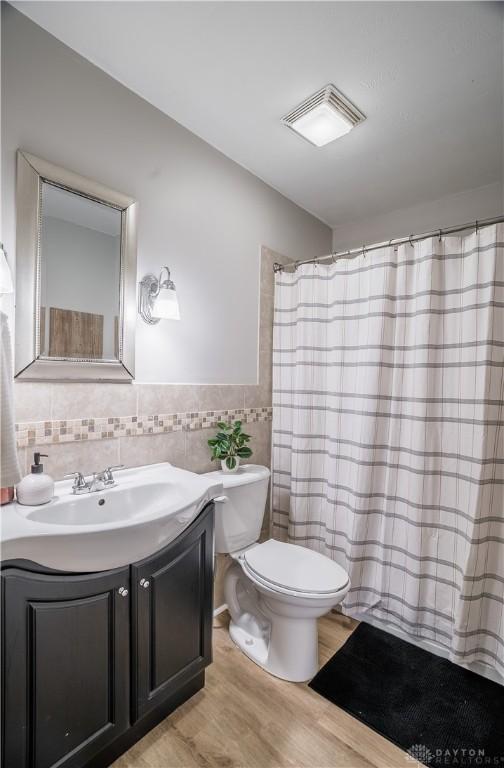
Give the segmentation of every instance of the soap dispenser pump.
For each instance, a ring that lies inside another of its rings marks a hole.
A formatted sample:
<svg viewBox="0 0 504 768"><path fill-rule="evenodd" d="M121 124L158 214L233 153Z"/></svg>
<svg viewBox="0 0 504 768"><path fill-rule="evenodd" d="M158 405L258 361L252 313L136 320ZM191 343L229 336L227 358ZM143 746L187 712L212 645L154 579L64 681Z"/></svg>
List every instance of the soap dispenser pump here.
<svg viewBox="0 0 504 768"><path fill-rule="evenodd" d="M44 467L40 462L40 457L49 457L39 452L34 452L34 462L31 466L31 473L25 476L16 487L17 502L21 504L33 506L47 503L52 500L54 493L54 482L52 478L43 471Z"/></svg>

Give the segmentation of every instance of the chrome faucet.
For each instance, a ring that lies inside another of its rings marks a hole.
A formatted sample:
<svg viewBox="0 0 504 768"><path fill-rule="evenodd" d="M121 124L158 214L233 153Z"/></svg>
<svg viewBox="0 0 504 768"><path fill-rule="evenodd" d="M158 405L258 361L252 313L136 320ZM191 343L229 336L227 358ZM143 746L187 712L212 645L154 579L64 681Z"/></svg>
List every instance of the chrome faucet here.
<svg viewBox="0 0 504 768"><path fill-rule="evenodd" d="M118 465L109 467L102 471L94 473L89 481L83 475L79 470L63 476L66 478L73 478L74 482L72 486L72 494L77 495L85 493L91 493L108 489L115 486L116 482L113 476L113 471L123 469L125 465Z"/></svg>

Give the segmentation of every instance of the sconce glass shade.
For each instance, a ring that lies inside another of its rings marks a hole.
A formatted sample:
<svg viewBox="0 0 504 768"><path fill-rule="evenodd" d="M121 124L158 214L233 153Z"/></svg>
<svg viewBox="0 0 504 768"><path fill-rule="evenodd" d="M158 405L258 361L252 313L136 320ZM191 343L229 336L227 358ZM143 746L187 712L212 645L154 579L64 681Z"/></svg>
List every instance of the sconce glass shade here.
<svg viewBox="0 0 504 768"><path fill-rule="evenodd" d="M161 288L160 292L155 300L151 313L153 318L160 319L180 320L180 316L178 300L175 288Z"/></svg>
<svg viewBox="0 0 504 768"><path fill-rule="evenodd" d="M159 277L155 277L152 273L144 276L139 285L139 303L138 310L140 315L145 322L150 325L158 324L161 319L179 320L180 316L178 300L175 286L170 276L170 271L167 266L163 266ZM166 277L163 280L163 271Z"/></svg>
<svg viewBox="0 0 504 768"><path fill-rule="evenodd" d="M12 279L9 267L7 261L5 252L3 248L3 244L0 243L0 294L8 294L13 293L13 286Z"/></svg>

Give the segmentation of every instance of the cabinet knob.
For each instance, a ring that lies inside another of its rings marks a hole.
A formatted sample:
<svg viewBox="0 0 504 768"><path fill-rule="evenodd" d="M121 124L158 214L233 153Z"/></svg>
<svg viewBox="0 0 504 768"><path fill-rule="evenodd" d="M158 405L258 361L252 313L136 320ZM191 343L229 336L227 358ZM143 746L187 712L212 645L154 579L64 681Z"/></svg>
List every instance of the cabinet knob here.
<svg viewBox="0 0 504 768"><path fill-rule="evenodd" d="M146 589L150 586L150 582L144 578L143 577L140 581L140 586L141 586Z"/></svg>
<svg viewBox="0 0 504 768"><path fill-rule="evenodd" d="M119 595L123 597L127 597L128 593L128 589L122 586L118 589L118 591Z"/></svg>

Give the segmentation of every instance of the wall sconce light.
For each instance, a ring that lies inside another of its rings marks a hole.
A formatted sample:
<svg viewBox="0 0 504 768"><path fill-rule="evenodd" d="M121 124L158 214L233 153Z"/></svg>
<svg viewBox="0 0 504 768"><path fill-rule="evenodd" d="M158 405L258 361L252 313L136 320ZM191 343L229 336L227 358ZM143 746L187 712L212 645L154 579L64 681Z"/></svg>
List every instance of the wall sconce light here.
<svg viewBox="0 0 504 768"><path fill-rule="evenodd" d="M145 275L139 284L140 288L139 297L139 304L138 311L143 320L148 324L156 324L162 319L180 320L178 300L175 286L170 276L170 271L167 266L163 266L158 279L152 274ZM166 271L166 276L163 280L163 272Z"/></svg>
<svg viewBox="0 0 504 768"><path fill-rule="evenodd" d="M9 267L7 261L6 253L3 246L3 243L0 242L0 294L9 294L13 293L13 286L12 279Z"/></svg>

